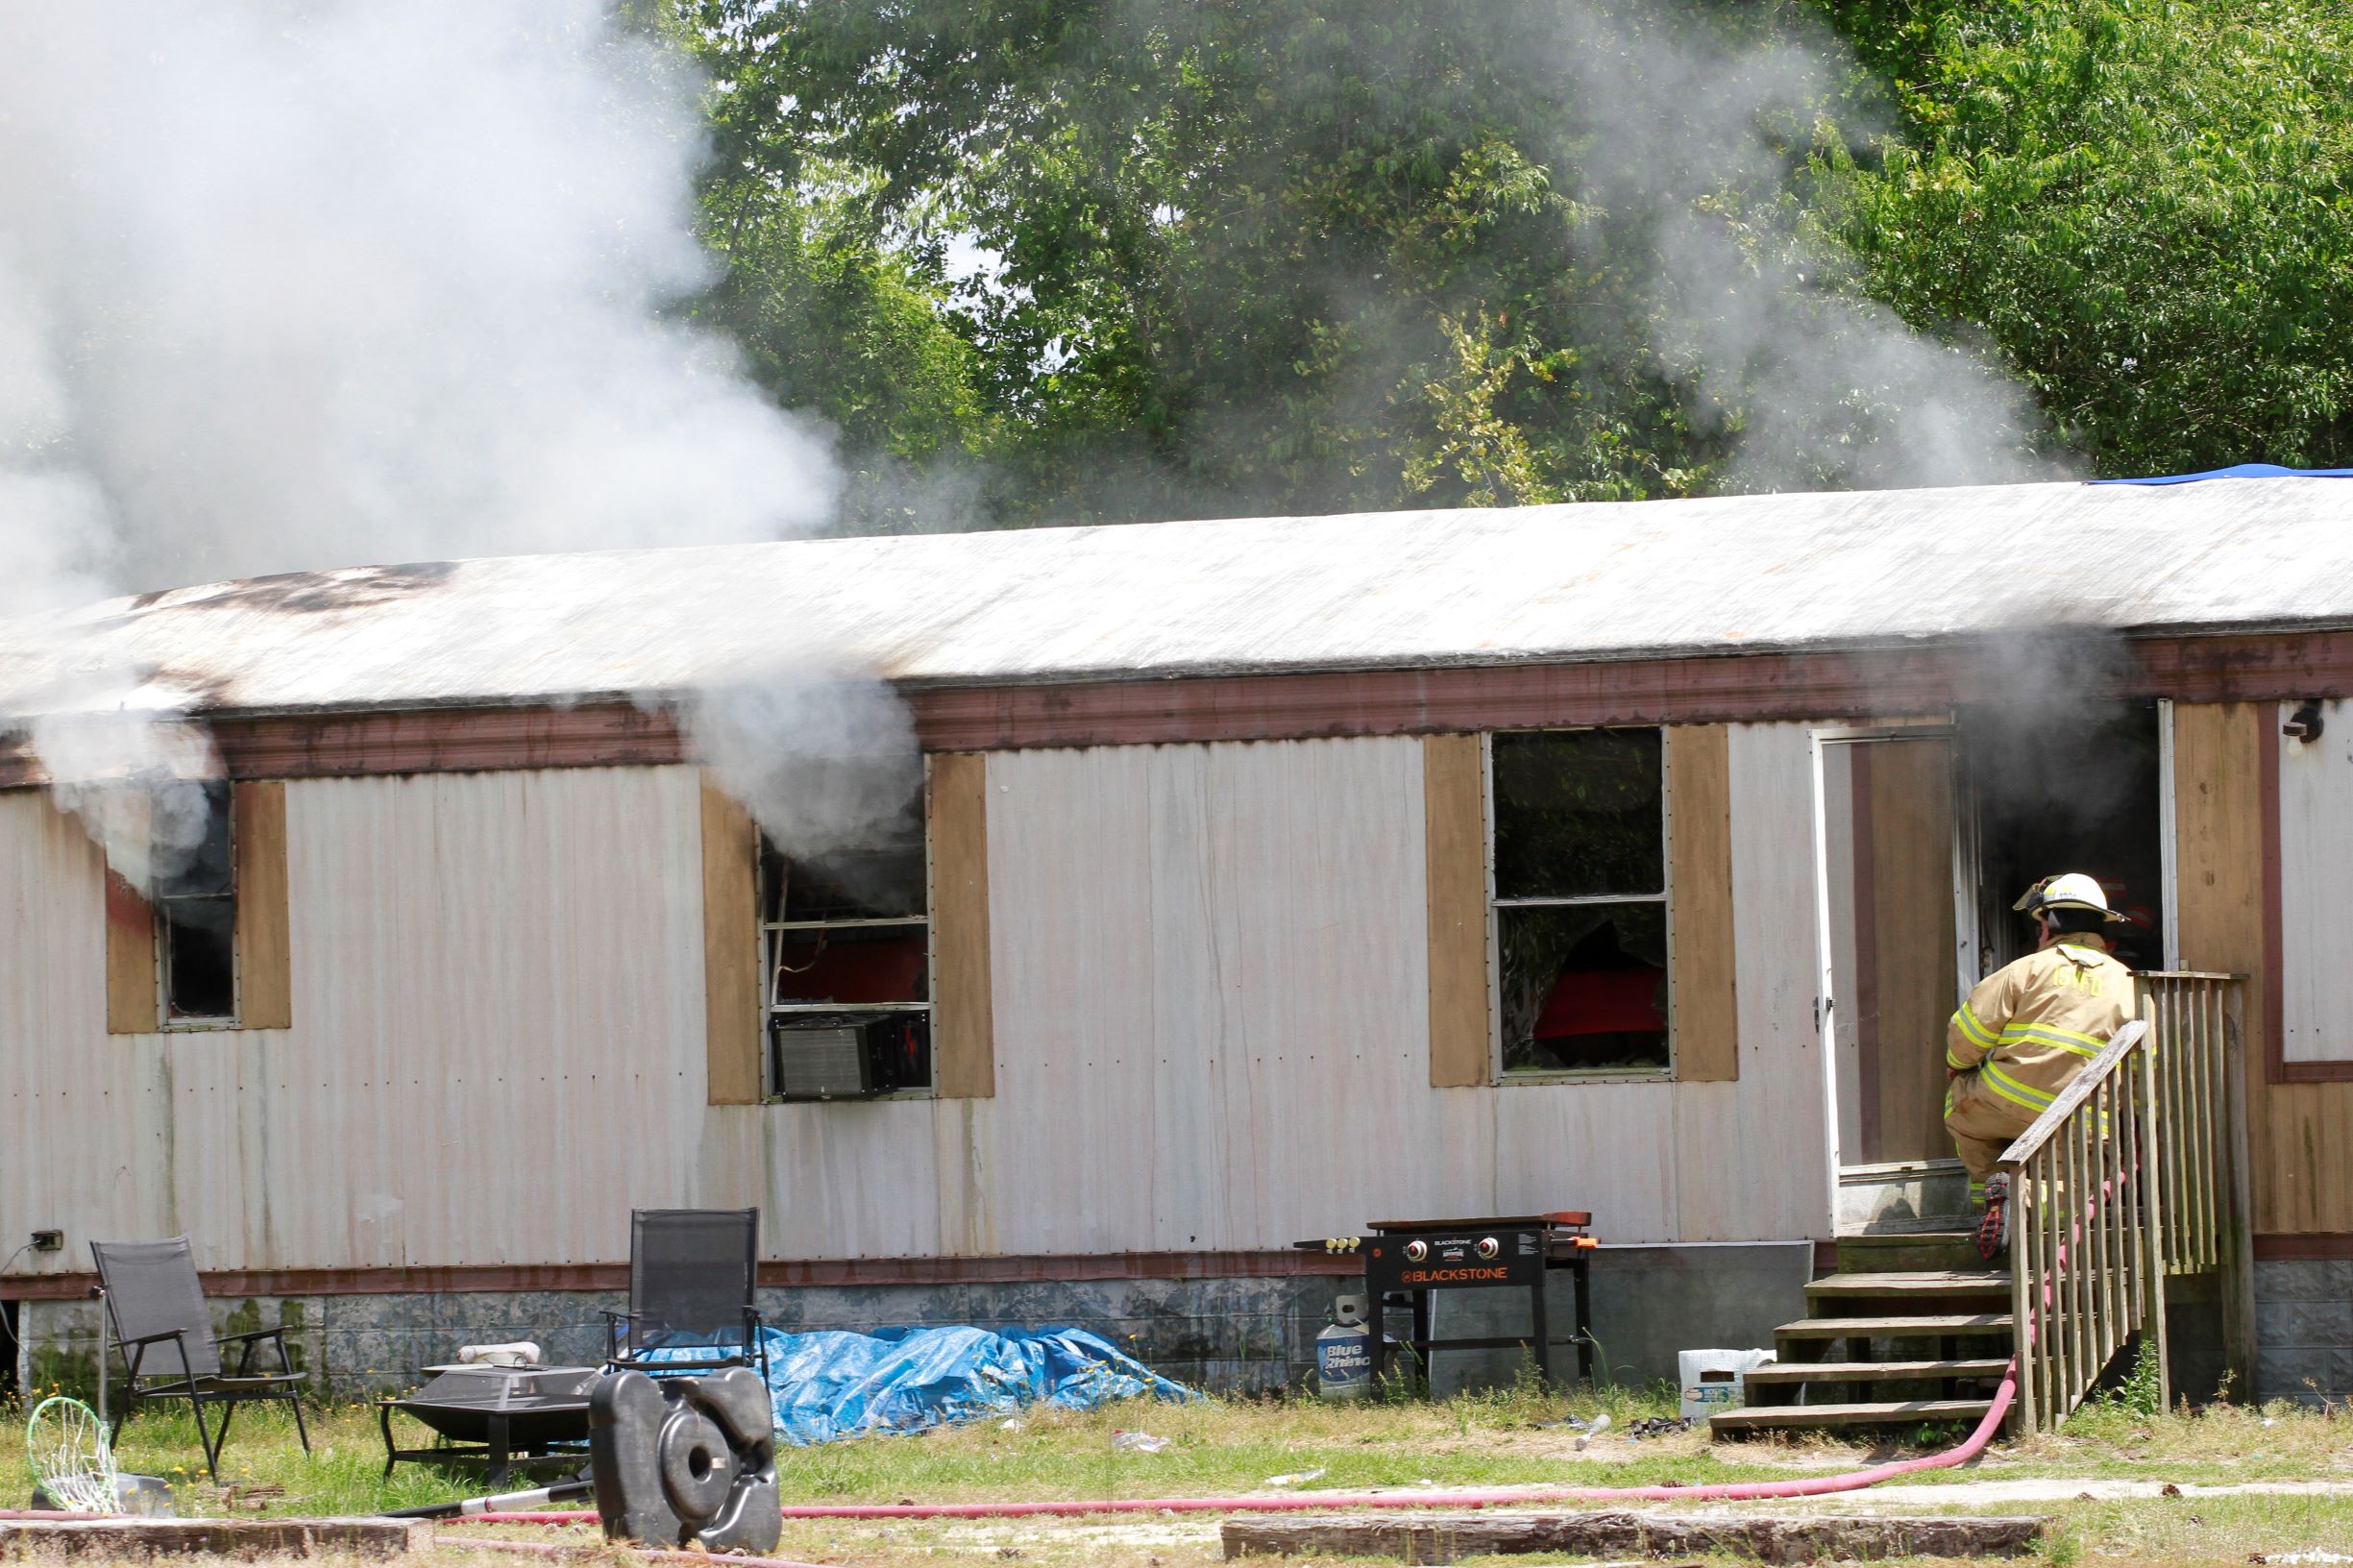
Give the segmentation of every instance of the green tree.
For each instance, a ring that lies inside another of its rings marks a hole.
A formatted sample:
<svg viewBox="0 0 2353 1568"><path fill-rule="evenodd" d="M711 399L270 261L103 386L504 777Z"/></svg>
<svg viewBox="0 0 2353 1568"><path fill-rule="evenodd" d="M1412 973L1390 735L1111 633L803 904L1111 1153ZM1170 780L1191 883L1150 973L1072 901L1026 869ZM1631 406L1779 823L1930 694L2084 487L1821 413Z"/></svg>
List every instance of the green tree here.
<svg viewBox="0 0 2353 1568"><path fill-rule="evenodd" d="M998 513L1015 521L1628 498L1716 488L1744 432L1743 393L1699 399L1696 352L1663 331L1656 204L1589 194L1581 174L1598 128L1564 66L1581 44L1542 0L1382 7L1266 0L1147 6L1106 0L1029 0L982 8L939 0L702 0L696 17L723 87L716 111L729 179L805 193L822 169L875 244L918 257L935 285L951 238L990 261L953 288L948 312L971 349ZM1775 189L1725 188L1692 212L1732 235L1786 196L1777 163ZM1753 34L1794 12L1777 4L1680 16ZM1788 115L1786 166L1802 169L1816 127L1803 112ZM1729 382L1773 372L1763 362L1729 366Z"/></svg>
<svg viewBox="0 0 2353 1568"><path fill-rule="evenodd" d="M2178 472L2252 459L2321 467L2353 463L2353 191L2352 8L2334 0L1847 0L1827 8L1866 60L1891 80L1903 136L1858 159L1828 159L1819 217L1857 257L1867 285L1918 324L1987 332L2032 385L2067 438L2110 474Z"/></svg>

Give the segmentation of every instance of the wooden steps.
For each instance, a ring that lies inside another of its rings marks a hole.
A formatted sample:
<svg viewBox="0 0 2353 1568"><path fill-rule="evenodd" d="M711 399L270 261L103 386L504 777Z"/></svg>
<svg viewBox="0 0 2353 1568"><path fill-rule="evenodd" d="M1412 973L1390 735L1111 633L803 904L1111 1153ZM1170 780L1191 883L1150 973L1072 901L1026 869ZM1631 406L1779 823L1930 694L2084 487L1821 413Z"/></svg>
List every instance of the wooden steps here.
<svg viewBox="0 0 2353 1568"><path fill-rule="evenodd" d="M1845 1237L1836 1241L1837 1267L1843 1272L1867 1273L1909 1270L1978 1270L1985 1267L1973 1230L1957 1228L1949 1230Z"/></svg>
<svg viewBox="0 0 2353 1568"><path fill-rule="evenodd" d="M1938 1399L1914 1401L1774 1407L1744 1407L1711 1416L1711 1431L1718 1435L1766 1431L1832 1427L1879 1426L1933 1422L1979 1421L1991 1408L1991 1400Z"/></svg>
<svg viewBox="0 0 2353 1568"><path fill-rule="evenodd" d="M1940 1303L1985 1301L2008 1304L2011 1285L2007 1275L1989 1271L1934 1270L1875 1273L1836 1273L1804 1286L1810 1304L1832 1298L1855 1298L1876 1301L1931 1301Z"/></svg>
<svg viewBox="0 0 2353 1568"><path fill-rule="evenodd" d="M1803 1319L1776 1329L1777 1337L1787 1339L1856 1339L2009 1335L2013 1320L2007 1311L1966 1314L1903 1314L1889 1316L1845 1316Z"/></svg>
<svg viewBox="0 0 2353 1568"><path fill-rule="evenodd" d="M1984 1268L1966 1234L1917 1234L1840 1241L1840 1270L1804 1287L1809 1316L1776 1329L1777 1363L1746 1375L1745 1405L1711 1417L1711 1433L1726 1437L1786 1430L1910 1426L1932 1422L1974 1422L1990 1409L1990 1385L2007 1370L2013 1328L2008 1274Z"/></svg>
<svg viewBox="0 0 2353 1568"><path fill-rule="evenodd" d="M1760 1368L1746 1375L1747 1386L1836 1383L1902 1382L1957 1379L1998 1380L2007 1368L2007 1357L1848 1362L1795 1362Z"/></svg>

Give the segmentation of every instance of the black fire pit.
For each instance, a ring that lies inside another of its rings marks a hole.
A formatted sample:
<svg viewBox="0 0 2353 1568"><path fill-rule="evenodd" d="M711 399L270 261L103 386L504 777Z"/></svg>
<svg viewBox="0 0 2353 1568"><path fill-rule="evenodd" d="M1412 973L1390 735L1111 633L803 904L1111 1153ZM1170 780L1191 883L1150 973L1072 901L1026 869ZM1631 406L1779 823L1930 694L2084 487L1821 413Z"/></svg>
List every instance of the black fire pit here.
<svg viewBox="0 0 2353 1568"><path fill-rule="evenodd" d="M502 1367L467 1365L426 1369L435 1376L413 1395L377 1401L387 1457L385 1476L402 1460L486 1466L485 1482L496 1485L515 1468L558 1466L575 1469L587 1463L586 1450L557 1445L584 1443L588 1436L588 1393L599 1374L594 1367ZM422 1449L397 1448L390 1425L395 1410L407 1414L432 1430L443 1441Z"/></svg>

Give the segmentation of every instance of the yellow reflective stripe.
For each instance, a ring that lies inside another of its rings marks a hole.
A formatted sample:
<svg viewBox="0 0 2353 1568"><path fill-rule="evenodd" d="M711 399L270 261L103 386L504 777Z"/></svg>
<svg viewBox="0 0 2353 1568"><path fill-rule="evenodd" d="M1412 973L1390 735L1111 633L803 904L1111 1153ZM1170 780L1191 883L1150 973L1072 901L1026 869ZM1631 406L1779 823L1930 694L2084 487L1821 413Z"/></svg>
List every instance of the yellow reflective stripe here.
<svg viewBox="0 0 2353 1568"><path fill-rule="evenodd" d="M1998 1037L1976 1018L1966 1001L1953 1016L1953 1022L1958 1025L1964 1037L1986 1049L1992 1049L1999 1042Z"/></svg>
<svg viewBox="0 0 2353 1568"><path fill-rule="evenodd" d="M2055 1094L2040 1090L2021 1083L2004 1072L1995 1061L1989 1059L1983 1068L1983 1081L1988 1089L2016 1104L2038 1113L2049 1107L2055 1098Z"/></svg>
<svg viewBox="0 0 2353 1568"><path fill-rule="evenodd" d="M2011 1024L2003 1032L2000 1042L2005 1045L2031 1041L2050 1045L2088 1058L2096 1057L2107 1042L2092 1036L2048 1025L2020 1022Z"/></svg>

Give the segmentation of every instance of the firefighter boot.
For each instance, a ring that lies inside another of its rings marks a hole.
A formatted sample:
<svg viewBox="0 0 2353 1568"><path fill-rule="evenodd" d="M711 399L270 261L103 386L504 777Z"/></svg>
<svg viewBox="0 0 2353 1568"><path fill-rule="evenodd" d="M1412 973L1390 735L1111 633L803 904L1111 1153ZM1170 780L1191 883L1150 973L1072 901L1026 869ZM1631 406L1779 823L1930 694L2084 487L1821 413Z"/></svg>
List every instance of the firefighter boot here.
<svg viewBox="0 0 2353 1568"><path fill-rule="evenodd" d="M2007 1202L2009 1195L2009 1176L2003 1172L1994 1172L1984 1180L1985 1213L1977 1229L1976 1241L1981 1257L1990 1262L2008 1249L2009 1242Z"/></svg>

